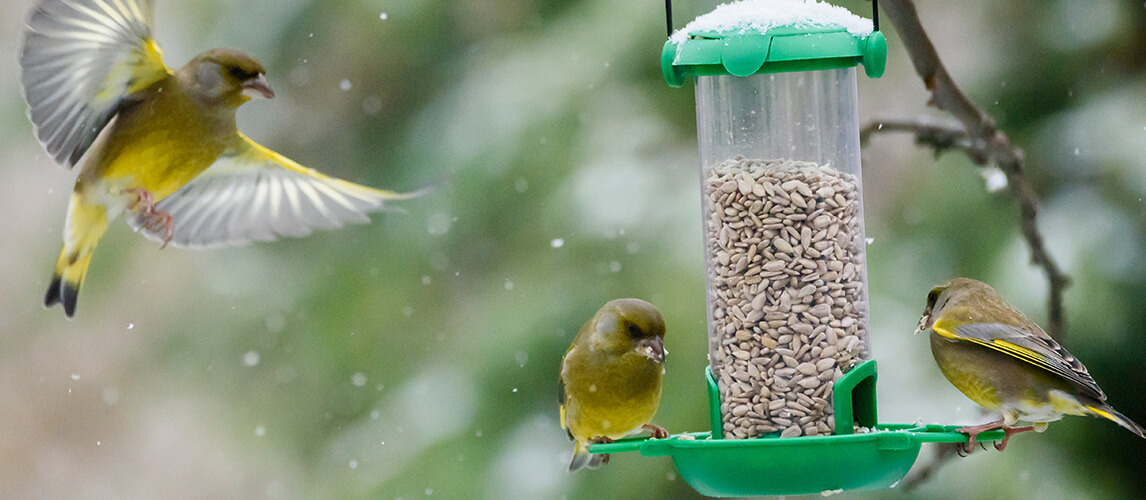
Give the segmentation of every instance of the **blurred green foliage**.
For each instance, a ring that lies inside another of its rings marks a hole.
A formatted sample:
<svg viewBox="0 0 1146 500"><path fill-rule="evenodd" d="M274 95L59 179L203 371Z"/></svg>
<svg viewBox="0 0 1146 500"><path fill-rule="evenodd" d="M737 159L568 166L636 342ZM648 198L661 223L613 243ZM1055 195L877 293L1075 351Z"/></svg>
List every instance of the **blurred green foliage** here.
<svg viewBox="0 0 1146 500"><path fill-rule="evenodd" d="M36 143L24 114L16 74L17 32L33 1L21 0L0 6L0 162L0 302L0 423L0 498L696 498L668 460L619 455L603 470L567 475L569 444L557 423L557 373L560 359L580 325L608 299L635 295L657 304L667 317L668 374L658 422L673 432L706 430L704 281L692 89L669 89L660 76L659 55L664 36L663 3L572 0L159 1L156 35L173 66L214 45L247 49L265 62L278 99L244 106L239 125L248 135L310 167L357 182L402 191L436 183L437 191L375 217L373 223L269 245L205 252L162 250L117 225L97 254L74 323L38 305L59 240L71 175L53 166ZM1026 152L1030 178L1043 200L1040 224L1052 251L1072 276L1064 342L1089 368L1121 413L1146 423L1140 343L1146 339L1146 9L1140 0L921 2L917 6L952 74ZM877 136L864 153L870 289L882 420L963 423L982 417L937 374L924 339L911 336L929 286L958 274L984 279L1039 321L1045 319L1045 284L1019 236L1017 206L1006 192L987 193L978 169L954 153L935 158L905 137ZM1126 498L1146 489L1146 444L1109 422L1069 417L1042 435L1022 435L1003 454L982 452L949 465L905 498ZM885 78L860 81L861 114L867 118L934 115L895 34L886 26L891 51ZM716 2L675 2L678 27ZM885 491L847 495L858 498L890 498ZM867 1L838 2L866 14Z"/></svg>

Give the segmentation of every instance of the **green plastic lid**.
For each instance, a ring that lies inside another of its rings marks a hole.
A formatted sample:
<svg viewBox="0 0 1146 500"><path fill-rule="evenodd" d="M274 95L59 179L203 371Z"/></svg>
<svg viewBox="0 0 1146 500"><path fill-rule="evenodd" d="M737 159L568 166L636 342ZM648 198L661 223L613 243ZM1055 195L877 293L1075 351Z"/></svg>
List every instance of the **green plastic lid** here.
<svg viewBox="0 0 1146 500"><path fill-rule="evenodd" d="M747 26L721 30L691 29L674 35L665 43L662 53L662 70L667 83L674 87L679 87L692 76L715 75L749 76L753 74L819 70L851 67L862 63L868 76L874 78L881 77L886 67L887 47L885 38L882 32L858 33L836 24L817 25L809 24L768 27L762 31L751 24Z"/></svg>

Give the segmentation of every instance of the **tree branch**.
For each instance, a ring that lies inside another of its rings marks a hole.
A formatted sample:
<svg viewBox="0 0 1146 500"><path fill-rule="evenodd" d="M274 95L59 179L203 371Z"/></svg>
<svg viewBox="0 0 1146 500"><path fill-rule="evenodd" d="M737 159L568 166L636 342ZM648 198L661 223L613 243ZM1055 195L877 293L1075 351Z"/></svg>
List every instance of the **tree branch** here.
<svg viewBox="0 0 1146 500"><path fill-rule="evenodd" d="M906 132L912 133L915 137L915 143L935 150L936 158L948 150L957 150L970 155L972 143L961 123L934 123L927 118L920 118L916 120L896 119L877 119L869 123L860 130L860 142L865 145L875 133Z"/></svg>
<svg viewBox="0 0 1146 500"><path fill-rule="evenodd" d="M1038 197L1024 175L1025 161L1022 149L1013 145L1006 134L997 128L993 118L978 108L956 85L939 58L934 46L922 25L912 0L884 0L881 4L887 17L899 33L916 71L931 94L928 104L951 114L962 127L914 122L886 120L865 127L865 138L878 131L909 131L915 134L916 142L934 148L938 154L949 149L960 150L978 166L993 164L1005 174L1010 191L1020 204L1021 221L1020 228L1031 252L1031 262L1042 269L1049 283L1047 332L1060 341L1064 324L1063 311L1063 294L1070 281L1048 252L1037 224L1039 205Z"/></svg>

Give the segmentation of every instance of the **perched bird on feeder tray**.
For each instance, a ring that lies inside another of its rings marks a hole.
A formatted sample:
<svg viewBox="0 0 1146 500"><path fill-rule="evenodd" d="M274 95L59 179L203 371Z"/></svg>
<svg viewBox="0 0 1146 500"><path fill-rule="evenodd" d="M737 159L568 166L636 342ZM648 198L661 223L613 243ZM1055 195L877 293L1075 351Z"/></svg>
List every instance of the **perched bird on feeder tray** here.
<svg viewBox="0 0 1146 500"><path fill-rule="evenodd" d="M63 231L63 244L44 303L47 307L61 302L68 318L74 315L78 293L98 242L112 221L127 211L129 225L151 239L182 247L213 247L304 236L316 230L369 221L366 213L385 208L383 203L422 195L379 190L322 175L250 140L236 129L236 109L253 97L274 98L262 65L252 56L225 48L205 51L177 70L167 67L152 36L153 0L42 0L29 17L19 58L29 117L46 152L67 168L80 166Z"/></svg>
<svg viewBox="0 0 1146 500"><path fill-rule="evenodd" d="M965 452L972 452L978 433L1003 428L1005 438L994 446L1002 452L1012 434L1031 430L1043 432L1049 423L1061 419L1063 415L1093 416L1110 420L1146 439L1146 430L1112 408L1106 401L1106 396L1082 363L1023 314L1003 300L993 288L986 284L969 278L956 278L932 289L928 294L926 307L916 333L929 330L932 353L943 375L967 397L986 409L1003 415L1000 420L956 430L970 436ZM1015 428L1019 421L1030 425Z"/></svg>
<svg viewBox="0 0 1146 500"><path fill-rule="evenodd" d="M573 472L586 467L595 469L608 461L608 454L592 454L587 450L590 444L611 442L643 429L652 431L653 438L664 438L669 435L664 428L649 424L659 405L662 384L663 364L666 353L663 343L665 328L663 317L656 307L643 300L628 298L609 301L581 328L563 359L560 377L560 424L576 444L569 470Z"/></svg>

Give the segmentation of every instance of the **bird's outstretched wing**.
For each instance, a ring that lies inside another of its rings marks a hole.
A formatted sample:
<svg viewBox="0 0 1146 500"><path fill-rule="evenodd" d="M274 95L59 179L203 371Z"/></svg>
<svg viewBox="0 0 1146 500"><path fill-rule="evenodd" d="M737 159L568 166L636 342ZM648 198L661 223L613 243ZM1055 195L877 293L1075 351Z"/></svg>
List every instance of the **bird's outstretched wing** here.
<svg viewBox="0 0 1146 500"><path fill-rule="evenodd" d="M34 10L27 23L20 55L21 77L29 117L44 148L56 161L70 168L76 164L104 128L122 107L132 101L133 96L169 75L171 70L163 63L161 51L152 39L153 0L43 0Z"/></svg>
<svg viewBox="0 0 1146 500"><path fill-rule="evenodd" d="M410 193L400 193L370 188L320 174L254 142L239 133L226 152L207 170L172 194L156 203L155 209L172 215L174 230L170 244L178 247L199 248L245 245L255 241L274 241L281 237L303 237L318 229L334 229L349 223L368 223L367 213L384 209L387 201L413 198L426 193L428 189ZM152 240L164 241L165 231L148 228L142 215L136 214L127 222Z"/></svg>
<svg viewBox="0 0 1146 500"><path fill-rule="evenodd" d="M1101 401L1105 401L1106 397L1083 364L1057 342L1042 332L1029 332L1017 327L998 323L975 323L955 324L941 320L933 324L934 331L941 336L955 340L969 341L1001 352L1059 375L1072 382L1082 389L1084 393Z"/></svg>

